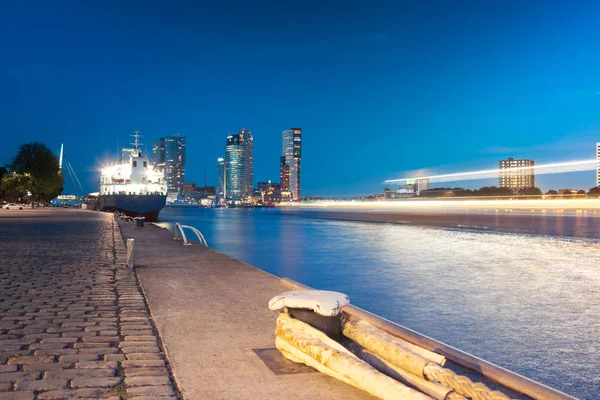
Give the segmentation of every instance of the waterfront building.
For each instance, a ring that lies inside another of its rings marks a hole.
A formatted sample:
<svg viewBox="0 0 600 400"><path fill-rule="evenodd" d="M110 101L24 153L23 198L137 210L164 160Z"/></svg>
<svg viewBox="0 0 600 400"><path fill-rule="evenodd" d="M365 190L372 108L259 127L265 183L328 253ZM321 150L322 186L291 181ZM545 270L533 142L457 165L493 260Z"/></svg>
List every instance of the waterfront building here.
<svg viewBox="0 0 600 400"><path fill-rule="evenodd" d="M289 191L289 165L286 164L285 160L286 160L285 156L281 156L280 159L280 174L281 190L284 191Z"/></svg>
<svg viewBox="0 0 600 400"><path fill-rule="evenodd" d="M155 140L154 140L152 148L152 159L153 169L156 170L164 171L165 159L165 138L160 138Z"/></svg>
<svg viewBox="0 0 600 400"><path fill-rule="evenodd" d="M217 167L219 175L217 187L218 194L221 198L235 200L240 200L250 197L254 195L253 178L253 136L249 130L244 128L236 134L228 135L225 150L225 158L219 158Z"/></svg>
<svg viewBox="0 0 600 400"><path fill-rule="evenodd" d="M429 190L429 179L417 179L417 181L415 187L415 191L417 196L419 195L421 191L425 190Z"/></svg>
<svg viewBox="0 0 600 400"><path fill-rule="evenodd" d="M245 169L246 165L246 144L242 141L239 133L228 136L225 150L224 171L224 198L235 200L240 200L244 197L246 190L246 181L245 183L246 173Z"/></svg>
<svg viewBox="0 0 600 400"><path fill-rule="evenodd" d="M301 174L300 167L302 143L302 132L301 128L294 128L282 131L282 156L280 160L280 169L282 192L289 192L292 200L299 200L301 197Z"/></svg>
<svg viewBox="0 0 600 400"><path fill-rule="evenodd" d="M254 190L253 179L253 137L250 131L244 128L238 132L239 138L240 136L240 141L243 145L244 149L244 169L243 196L249 196L253 195Z"/></svg>
<svg viewBox="0 0 600 400"><path fill-rule="evenodd" d="M600 142L597 142L596 145L596 159L597 163L596 167L596 187L599 187L600 185Z"/></svg>
<svg viewBox="0 0 600 400"><path fill-rule="evenodd" d="M258 193L261 199L263 204L268 204L281 201L281 185L278 183L273 183L270 181L265 182L257 182L258 189Z"/></svg>
<svg viewBox="0 0 600 400"><path fill-rule="evenodd" d="M168 200L172 200L176 199L178 195L184 192L185 169L186 155L186 138L178 134L157 139L153 143L152 154L152 161L153 165L156 170L162 170L167 184L167 188Z"/></svg>
<svg viewBox="0 0 600 400"><path fill-rule="evenodd" d="M512 157L505 160L499 160L499 187L504 188L519 189L535 187L535 183L534 160L516 160Z"/></svg>
<svg viewBox="0 0 600 400"><path fill-rule="evenodd" d="M189 192L196 191L197 187L195 183L184 183L184 193L188 194L187 193Z"/></svg>
<svg viewBox="0 0 600 400"><path fill-rule="evenodd" d="M223 158L218 158L217 163L218 161L217 168L218 172L217 191L217 195L221 198L225 198L225 183L224 179L225 175L225 167L224 169L225 163L225 159Z"/></svg>

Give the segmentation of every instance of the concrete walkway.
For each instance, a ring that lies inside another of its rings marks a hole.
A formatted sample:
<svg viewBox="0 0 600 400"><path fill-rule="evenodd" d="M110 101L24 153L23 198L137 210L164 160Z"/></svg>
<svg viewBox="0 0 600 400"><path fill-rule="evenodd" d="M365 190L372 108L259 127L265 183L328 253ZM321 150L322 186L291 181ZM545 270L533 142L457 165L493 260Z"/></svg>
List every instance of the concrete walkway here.
<svg viewBox="0 0 600 400"><path fill-rule="evenodd" d="M124 238L135 238L135 262L137 274L172 368L174 377L185 399L372 399L367 394L306 367L284 359L274 347L276 314L268 310L267 305L270 298L287 290L280 286L276 277L223 254L200 245L186 246L173 240L173 233L150 224L142 228L131 222L119 221Z"/></svg>
<svg viewBox="0 0 600 400"><path fill-rule="evenodd" d="M120 232L111 214L79 210L47 209L0 210L0 400L66 399L75 398L146 399L175 399L178 395L171 380L167 364L134 273L123 266L124 247Z"/></svg>

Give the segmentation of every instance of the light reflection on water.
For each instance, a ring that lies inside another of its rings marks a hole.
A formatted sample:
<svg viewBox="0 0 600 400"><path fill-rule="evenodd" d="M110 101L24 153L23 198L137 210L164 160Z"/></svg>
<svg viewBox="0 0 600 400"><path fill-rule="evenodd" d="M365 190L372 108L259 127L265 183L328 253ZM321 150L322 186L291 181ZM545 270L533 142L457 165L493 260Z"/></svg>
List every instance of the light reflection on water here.
<svg viewBox="0 0 600 400"><path fill-rule="evenodd" d="M352 303L422 333L584 399L596 399L600 390L600 271L597 265L598 240L417 227L401 225L344 222L285 215L276 210L166 209L161 212L161 221L173 223L177 221L194 226L202 231L211 247L278 276L291 278L316 288L342 291L350 295Z"/></svg>

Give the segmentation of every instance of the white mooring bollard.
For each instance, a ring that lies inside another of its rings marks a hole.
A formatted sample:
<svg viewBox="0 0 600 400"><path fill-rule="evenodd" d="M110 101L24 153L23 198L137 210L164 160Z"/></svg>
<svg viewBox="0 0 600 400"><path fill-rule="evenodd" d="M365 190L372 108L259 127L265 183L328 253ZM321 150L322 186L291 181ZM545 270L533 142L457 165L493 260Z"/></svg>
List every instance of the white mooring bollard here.
<svg viewBox="0 0 600 400"><path fill-rule="evenodd" d="M128 268L133 268L134 264L133 256L134 250L134 240L133 238L129 238L128 240L127 238L126 249L126 259Z"/></svg>

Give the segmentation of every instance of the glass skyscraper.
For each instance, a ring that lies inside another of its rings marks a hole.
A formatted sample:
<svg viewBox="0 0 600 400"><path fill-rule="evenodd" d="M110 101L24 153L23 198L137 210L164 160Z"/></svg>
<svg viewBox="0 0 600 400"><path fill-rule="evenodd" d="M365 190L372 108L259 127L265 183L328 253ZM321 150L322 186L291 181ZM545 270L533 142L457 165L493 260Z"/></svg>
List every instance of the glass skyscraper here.
<svg viewBox="0 0 600 400"><path fill-rule="evenodd" d="M225 150L225 158L218 160L218 169L219 175L218 188L218 193L222 198L234 200L240 200L247 196L252 195L254 190L253 183L253 137L250 131L244 128L236 134L227 136L227 142Z"/></svg>
<svg viewBox="0 0 600 400"><path fill-rule="evenodd" d="M164 175L167 185L167 192L169 200L174 200L181 193L183 193L185 177L186 147L186 138L178 134L157 139L153 142L152 155L152 160L154 168L164 170Z"/></svg>
<svg viewBox="0 0 600 400"><path fill-rule="evenodd" d="M302 143L302 132L301 128L294 128L282 131L282 156L280 162L280 175L282 188L282 191L289 191L291 195L292 200L298 200L301 198L300 171L300 167Z"/></svg>
<svg viewBox="0 0 600 400"><path fill-rule="evenodd" d="M244 147L244 187L243 191L244 196L252 195L254 190L253 179L253 137L250 131L244 128L238 133L241 142Z"/></svg>
<svg viewBox="0 0 600 400"><path fill-rule="evenodd" d="M225 152L224 179L224 187L225 197L229 199L238 200L242 199L245 191L245 184L244 180L246 175L245 167L246 163L245 154L245 145L240 139L240 134L235 134L227 136L227 142Z"/></svg>

